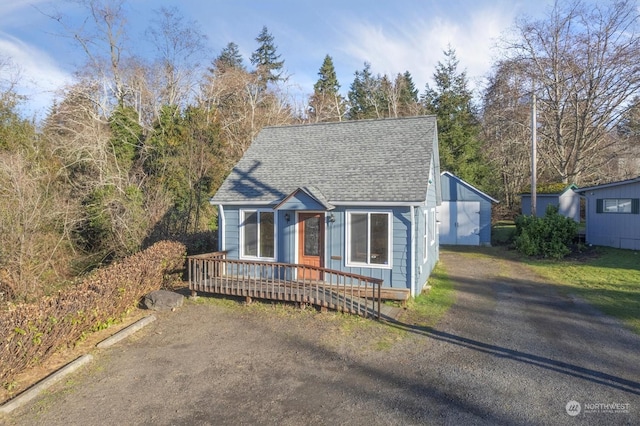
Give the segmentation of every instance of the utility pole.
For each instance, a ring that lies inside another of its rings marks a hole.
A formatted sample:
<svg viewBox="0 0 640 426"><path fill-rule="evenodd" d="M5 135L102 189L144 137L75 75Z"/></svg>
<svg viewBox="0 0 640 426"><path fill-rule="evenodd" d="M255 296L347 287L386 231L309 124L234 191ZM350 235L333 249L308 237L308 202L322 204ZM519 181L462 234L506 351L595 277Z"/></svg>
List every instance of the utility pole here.
<svg viewBox="0 0 640 426"><path fill-rule="evenodd" d="M536 100L535 91L532 94L532 115L531 124L532 128L531 131L532 137L531 160L531 213L534 218L536 216L537 206L537 169L537 123Z"/></svg>

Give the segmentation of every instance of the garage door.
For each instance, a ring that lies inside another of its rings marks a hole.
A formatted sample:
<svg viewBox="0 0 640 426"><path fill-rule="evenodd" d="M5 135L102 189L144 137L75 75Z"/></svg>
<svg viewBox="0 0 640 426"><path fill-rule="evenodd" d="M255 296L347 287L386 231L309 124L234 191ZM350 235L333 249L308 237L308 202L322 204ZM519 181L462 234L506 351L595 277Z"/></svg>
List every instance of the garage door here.
<svg viewBox="0 0 640 426"><path fill-rule="evenodd" d="M440 238L439 239L440 244L459 245L479 245L480 215L480 202L474 201L463 201L452 202L444 201L438 208L438 214Z"/></svg>

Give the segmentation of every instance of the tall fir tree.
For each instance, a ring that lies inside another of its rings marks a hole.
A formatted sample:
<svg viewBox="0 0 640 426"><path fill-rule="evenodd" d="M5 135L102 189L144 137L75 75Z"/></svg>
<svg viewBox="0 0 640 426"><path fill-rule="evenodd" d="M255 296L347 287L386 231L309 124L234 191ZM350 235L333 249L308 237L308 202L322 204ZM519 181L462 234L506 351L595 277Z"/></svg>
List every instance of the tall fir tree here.
<svg viewBox="0 0 640 426"><path fill-rule="evenodd" d="M277 54L277 47L274 42L274 38L265 25L256 39L259 44L258 48L251 54L251 64L255 66L260 83L265 87L269 83L274 83L283 79L282 76L283 72L284 60L280 60L281 55Z"/></svg>
<svg viewBox="0 0 640 426"><path fill-rule="evenodd" d="M342 96L339 92L340 86L331 56L326 55L322 65L318 73L319 79L314 85L314 91L309 103L309 112L310 120L314 122L342 121L345 110L344 100Z"/></svg>
<svg viewBox="0 0 640 426"><path fill-rule="evenodd" d="M349 105L348 118L352 120L376 118L380 118L384 113L384 108L380 105L381 95L381 78L374 76L371 71L371 63L365 62L363 70L355 72L355 77L348 93L348 103Z"/></svg>
<svg viewBox="0 0 640 426"><path fill-rule="evenodd" d="M224 72L230 69L237 69L244 70L245 68L242 57L239 51L239 48L237 44L233 42L229 42L214 61L213 63L216 70L220 72Z"/></svg>
<svg viewBox="0 0 640 426"><path fill-rule="evenodd" d="M396 90L398 91L398 104L399 116L414 116L419 114L421 108L418 102L418 90L415 86L411 73L407 70L402 74L398 74L395 83Z"/></svg>
<svg viewBox="0 0 640 426"><path fill-rule="evenodd" d="M428 84L421 100L426 112L437 115L437 120L441 169L452 173L476 185L482 186L487 170L481 155L481 145L479 141L479 123L477 119L472 101L472 93L469 89L466 73L458 71L459 62L456 56L455 50L450 47L444 53L445 57L444 62L438 61L434 75L435 87L431 88Z"/></svg>

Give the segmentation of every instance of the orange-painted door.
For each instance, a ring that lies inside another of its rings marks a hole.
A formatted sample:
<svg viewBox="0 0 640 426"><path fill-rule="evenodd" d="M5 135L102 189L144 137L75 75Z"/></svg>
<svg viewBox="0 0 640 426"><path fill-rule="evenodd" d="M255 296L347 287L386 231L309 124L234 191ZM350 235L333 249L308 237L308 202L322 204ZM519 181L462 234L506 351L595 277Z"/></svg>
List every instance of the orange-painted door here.
<svg viewBox="0 0 640 426"><path fill-rule="evenodd" d="M321 213L299 213L298 218L298 261L300 264L320 267L324 267L324 215ZM323 278L319 271L312 271L301 267L298 272L298 279L310 279L319 280Z"/></svg>

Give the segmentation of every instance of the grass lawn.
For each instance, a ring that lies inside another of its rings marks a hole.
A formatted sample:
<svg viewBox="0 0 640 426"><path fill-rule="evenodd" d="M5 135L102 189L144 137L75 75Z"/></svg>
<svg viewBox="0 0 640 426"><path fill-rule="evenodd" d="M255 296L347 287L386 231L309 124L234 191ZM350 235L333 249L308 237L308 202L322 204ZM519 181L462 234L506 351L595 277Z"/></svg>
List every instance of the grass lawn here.
<svg viewBox="0 0 640 426"><path fill-rule="evenodd" d="M414 299L408 301L407 310L401 319L405 322L421 326L429 327L434 326L453 304L455 300L455 294L452 283L445 271L442 264L438 263L432 272L429 278L428 283L431 288Z"/></svg>
<svg viewBox="0 0 640 426"><path fill-rule="evenodd" d="M637 251L598 247L595 251L593 256L586 256L579 260L548 261L540 260L525 260L535 271L552 282L564 286L565 291L577 295L598 308L603 312L621 320L633 329L635 333L640 334L640 253Z"/></svg>

